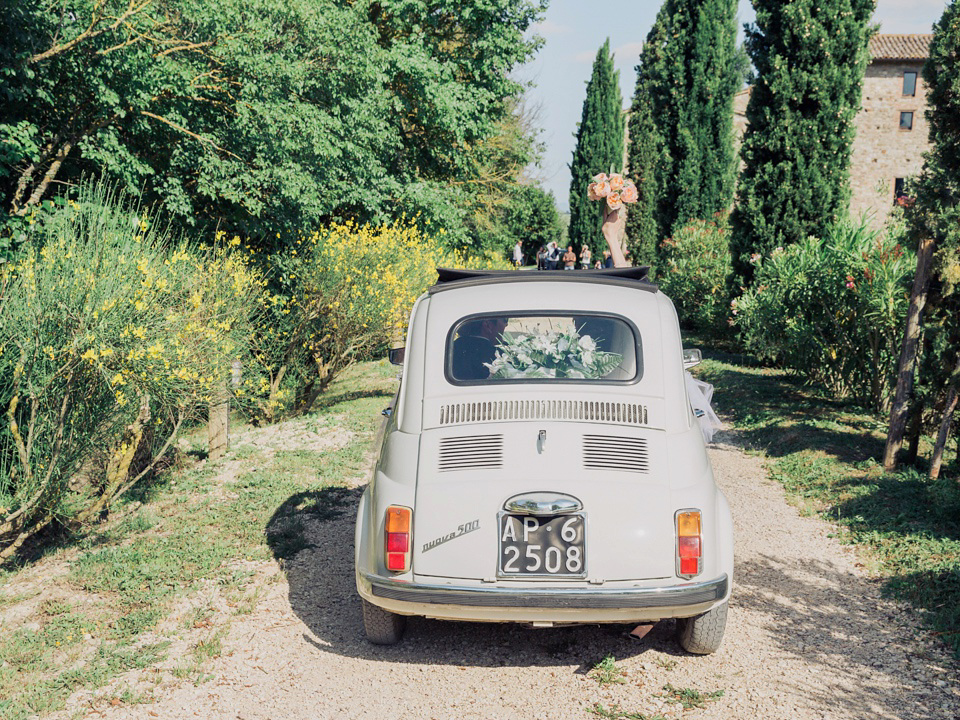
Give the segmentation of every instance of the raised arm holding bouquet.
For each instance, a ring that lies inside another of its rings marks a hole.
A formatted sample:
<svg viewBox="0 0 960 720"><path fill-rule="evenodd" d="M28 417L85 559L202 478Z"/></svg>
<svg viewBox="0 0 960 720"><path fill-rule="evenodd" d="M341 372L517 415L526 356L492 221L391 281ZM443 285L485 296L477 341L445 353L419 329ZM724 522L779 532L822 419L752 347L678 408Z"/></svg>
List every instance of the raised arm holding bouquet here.
<svg viewBox="0 0 960 720"><path fill-rule="evenodd" d="M588 186L588 199L596 201L604 201L603 211L604 217L601 229L614 262L614 267L628 267L629 264L625 258L618 238L620 210L625 202L631 204L637 202L638 192L634 183L617 173L600 173L593 178L593 182Z"/></svg>

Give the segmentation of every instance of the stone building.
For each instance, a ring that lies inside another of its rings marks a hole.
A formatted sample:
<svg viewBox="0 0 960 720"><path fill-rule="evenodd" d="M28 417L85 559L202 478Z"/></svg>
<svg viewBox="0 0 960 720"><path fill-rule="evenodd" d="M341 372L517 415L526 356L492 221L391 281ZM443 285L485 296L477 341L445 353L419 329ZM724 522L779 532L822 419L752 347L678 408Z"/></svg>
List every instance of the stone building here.
<svg viewBox="0 0 960 720"><path fill-rule="evenodd" d="M928 149L928 125L924 114L926 90L921 77L921 70L929 52L931 34L877 34L870 39L869 49L871 58L864 77L862 93L862 107L856 118L856 136L853 144L850 170L852 214L868 213L879 223L885 219L898 196L903 193L904 179L919 172L923 162L923 153ZM734 97L734 124L738 143L746 128L746 109L751 90L747 87Z"/></svg>
<svg viewBox="0 0 960 720"><path fill-rule="evenodd" d="M856 118L856 132L851 161L851 210L854 215L864 212L872 213L879 222L886 217L898 196L902 195L904 179L920 172L923 162L923 154L928 148L928 126L925 116L926 89L921 77L921 70L928 55L932 34L879 34L871 38L869 49L871 58L864 77L862 107Z"/></svg>

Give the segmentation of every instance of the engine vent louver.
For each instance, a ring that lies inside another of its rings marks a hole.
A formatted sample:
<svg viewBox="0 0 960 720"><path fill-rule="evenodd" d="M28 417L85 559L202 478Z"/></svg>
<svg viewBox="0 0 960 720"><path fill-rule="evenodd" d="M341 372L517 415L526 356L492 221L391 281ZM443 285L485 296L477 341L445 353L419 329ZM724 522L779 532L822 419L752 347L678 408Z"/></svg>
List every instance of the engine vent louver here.
<svg viewBox="0 0 960 720"><path fill-rule="evenodd" d="M517 400L513 401L481 402L440 405L440 425L445 425L512 420L564 420L602 422L633 425L648 425L647 407L641 404L609 402L565 400Z"/></svg>
<svg viewBox="0 0 960 720"><path fill-rule="evenodd" d="M499 468L503 466L503 435L487 435L445 438L440 440L439 461L439 469L442 472L464 470Z"/></svg>
<svg viewBox="0 0 960 720"><path fill-rule="evenodd" d="M639 438L598 435L584 435L583 440L583 461L585 469L600 470L610 470L643 473L649 473L649 458L646 440Z"/></svg>

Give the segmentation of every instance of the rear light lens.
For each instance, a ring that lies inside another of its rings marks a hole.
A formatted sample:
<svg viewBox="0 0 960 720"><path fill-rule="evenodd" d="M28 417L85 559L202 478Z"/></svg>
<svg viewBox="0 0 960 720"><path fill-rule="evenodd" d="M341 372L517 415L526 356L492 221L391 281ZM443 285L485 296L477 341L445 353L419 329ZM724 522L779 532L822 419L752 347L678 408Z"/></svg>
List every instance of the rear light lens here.
<svg viewBox="0 0 960 720"><path fill-rule="evenodd" d="M407 572L410 568L410 559L412 512L410 508L399 506L389 506L386 512L385 523L385 565L390 572Z"/></svg>
<svg viewBox="0 0 960 720"><path fill-rule="evenodd" d="M676 513L677 547L677 575L688 579L701 573L702 548L701 515L700 510L683 510Z"/></svg>

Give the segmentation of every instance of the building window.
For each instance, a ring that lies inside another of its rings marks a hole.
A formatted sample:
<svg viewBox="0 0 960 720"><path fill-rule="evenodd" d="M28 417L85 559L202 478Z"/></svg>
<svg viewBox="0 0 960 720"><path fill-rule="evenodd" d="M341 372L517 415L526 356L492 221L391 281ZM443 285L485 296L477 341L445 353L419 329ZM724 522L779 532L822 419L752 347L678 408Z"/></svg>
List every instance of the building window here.
<svg viewBox="0 0 960 720"><path fill-rule="evenodd" d="M900 130L912 130L913 124L913 117L914 113L911 111L900 112L900 124L899 126Z"/></svg>
<svg viewBox="0 0 960 720"><path fill-rule="evenodd" d="M902 92L903 96L915 96L916 90L917 72L904 72L903 77L903 90Z"/></svg>

